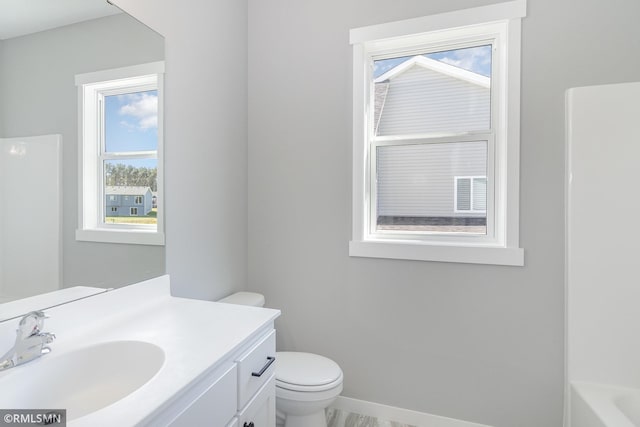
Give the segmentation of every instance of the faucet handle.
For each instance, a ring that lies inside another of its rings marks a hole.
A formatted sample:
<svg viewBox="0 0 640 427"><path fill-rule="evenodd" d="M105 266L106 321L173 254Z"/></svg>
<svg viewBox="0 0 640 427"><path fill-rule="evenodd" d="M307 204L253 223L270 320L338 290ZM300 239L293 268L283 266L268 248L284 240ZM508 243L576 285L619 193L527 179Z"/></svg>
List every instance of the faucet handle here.
<svg viewBox="0 0 640 427"><path fill-rule="evenodd" d="M20 321L18 327L17 333L20 338L24 338L35 335L39 334L42 330L44 325L44 320L48 317L41 311L32 311L24 316Z"/></svg>
<svg viewBox="0 0 640 427"><path fill-rule="evenodd" d="M49 344L53 342L56 338L56 335L52 333L44 332L46 333L42 333L39 335L43 338L42 339L43 344Z"/></svg>

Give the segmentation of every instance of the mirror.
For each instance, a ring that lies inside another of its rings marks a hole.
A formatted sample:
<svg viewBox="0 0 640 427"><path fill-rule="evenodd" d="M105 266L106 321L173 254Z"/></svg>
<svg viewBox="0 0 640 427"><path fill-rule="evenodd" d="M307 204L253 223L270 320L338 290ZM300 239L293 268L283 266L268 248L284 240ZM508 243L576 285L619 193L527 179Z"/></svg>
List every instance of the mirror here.
<svg viewBox="0 0 640 427"><path fill-rule="evenodd" d="M30 300L35 304L52 304L47 296L52 291L64 288L68 300L139 282L165 273L164 246L85 242L76 240L75 233L78 223L78 93L74 75L159 61L164 60L164 40L162 36L103 0L61 0L54 2L47 0L8 0L3 2L0 17L0 163L0 321L15 316L15 307L25 298L38 297Z"/></svg>

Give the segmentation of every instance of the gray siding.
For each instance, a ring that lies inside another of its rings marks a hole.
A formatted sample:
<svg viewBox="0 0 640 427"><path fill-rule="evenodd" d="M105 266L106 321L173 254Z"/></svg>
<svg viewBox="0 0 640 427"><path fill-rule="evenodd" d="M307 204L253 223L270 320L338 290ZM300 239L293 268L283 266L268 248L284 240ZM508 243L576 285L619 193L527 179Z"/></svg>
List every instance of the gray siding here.
<svg viewBox="0 0 640 427"><path fill-rule="evenodd" d="M377 148L377 207L379 216L485 216L485 214L454 213L455 176L486 176L487 143L483 141L476 142L442 143L396 146L382 146Z"/></svg>
<svg viewBox="0 0 640 427"><path fill-rule="evenodd" d="M490 89L416 65L391 79L378 126L378 136L421 133L455 130L460 131L485 130L490 128Z"/></svg>
<svg viewBox="0 0 640 427"><path fill-rule="evenodd" d="M135 195L124 195L120 194L114 195L107 194L105 203L107 216L146 216L152 209L152 192L148 189L145 194ZM130 207L138 207L138 215L131 215ZM142 197L142 203L136 203L136 197ZM111 207L116 207L118 211L111 211Z"/></svg>

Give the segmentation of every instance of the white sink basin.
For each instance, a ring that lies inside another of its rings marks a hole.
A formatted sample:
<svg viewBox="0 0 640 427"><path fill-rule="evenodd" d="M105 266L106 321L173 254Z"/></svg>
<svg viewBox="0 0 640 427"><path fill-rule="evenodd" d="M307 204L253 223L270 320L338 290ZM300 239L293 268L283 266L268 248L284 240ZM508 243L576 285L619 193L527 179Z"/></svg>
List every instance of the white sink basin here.
<svg viewBox="0 0 640 427"><path fill-rule="evenodd" d="M69 421L83 416L115 403L140 388L152 378L162 367L165 357L163 350L156 345L140 341L111 341L56 355L55 342L52 352L36 360L12 369L0 376L0 408L66 409Z"/></svg>

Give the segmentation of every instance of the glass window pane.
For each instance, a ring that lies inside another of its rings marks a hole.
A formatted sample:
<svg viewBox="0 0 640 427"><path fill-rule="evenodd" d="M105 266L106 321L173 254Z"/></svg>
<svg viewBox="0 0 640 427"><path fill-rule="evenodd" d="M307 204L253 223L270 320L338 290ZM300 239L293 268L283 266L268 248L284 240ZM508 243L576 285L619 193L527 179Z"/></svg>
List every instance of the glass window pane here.
<svg viewBox="0 0 640 427"><path fill-rule="evenodd" d="M104 162L104 183L105 205L104 222L120 224L148 224L157 225L157 159L140 159L136 160L109 160Z"/></svg>
<svg viewBox="0 0 640 427"><path fill-rule="evenodd" d="M376 151L376 175L377 217L376 230L393 230L439 232L443 233L457 232L486 234L486 184L487 164L487 141L473 141L471 142L432 143L392 146L377 146ZM484 209L480 212L473 210L482 204ZM469 177L483 177L472 182ZM479 195L471 194L473 190L478 191ZM478 206L472 206L477 201Z"/></svg>
<svg viewBox="0 0 640 427"><path fill-rule="evenodd" d="M105 151L112 152L153 151L157 150L158 142L158 94L156 89L151 91L137 92L117 95L105 96Z"/></svg>
<svg viewBox="0 0 640 427"><path fill-rule="evenodd" d="M471 179L467 178L461 178L457 180L457 203L456 210L461 211L467 211L471 210Z"/></svg>
<svg viewBox="0 0 640 427"><path fill-rule="evenodd" d="M490 85L492 45L450 50L421 55L407 56L374 61L374 127L375 135L381 136L415 134L437 132L455 132L485 130L490 129L490 112L491 108Z"/></svg>
<svg viewBox="0 0 640 427"><path fill-rule="evenodd" d="M479 211L486 211L486 189L487 185L486 182L486 178L474 178L473 183L473 209Z"/></svg>

